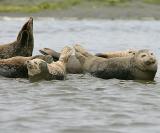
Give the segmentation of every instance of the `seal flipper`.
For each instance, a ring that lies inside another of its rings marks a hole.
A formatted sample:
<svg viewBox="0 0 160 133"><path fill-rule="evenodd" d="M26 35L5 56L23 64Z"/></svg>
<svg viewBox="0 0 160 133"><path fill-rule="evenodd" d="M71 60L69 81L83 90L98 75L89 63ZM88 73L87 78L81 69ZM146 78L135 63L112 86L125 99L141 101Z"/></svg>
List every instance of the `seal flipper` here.
<svg viewBox="0 0 160 133"><path fill-rule="evenodd" d="M50 64L51 63L54 61L51 55L36 55L32 57L31 60L36 59L36 58L41 59L45 61Z"/></svg>
<svg viewBox="0 0 160 133"><path fill-rule="evenodd" d="M82 66L83 66L83 65L85 62L85 56L80 53L81 52L76 51L75 54L76 57L79 61Z"/></svg>
<svg viewBox="0 0 160 133"><path fill-rule="evenodd" d="M69 58L70 57L72 53L72 49L69 47L67 46L63 48L61 52L61 54L59 60L60 61L65 62L63 63L67 63Z"/></svg>
<svg viewBox="0 0 160 133"><path fill-rule="evenodd" d="M60 56L60 53L57 52L49 48L45 48L41 49L38 51L44 55L51 55L53 57L54 61L58 61Z"/></svg>
<svg viewBox="0 0 160 133"><path fill-rule="evenodd" d="M93 55L89 53L80 45L76 44L74 47L75 51L80 53L84 56L86 57L93 56Z"/></svg>

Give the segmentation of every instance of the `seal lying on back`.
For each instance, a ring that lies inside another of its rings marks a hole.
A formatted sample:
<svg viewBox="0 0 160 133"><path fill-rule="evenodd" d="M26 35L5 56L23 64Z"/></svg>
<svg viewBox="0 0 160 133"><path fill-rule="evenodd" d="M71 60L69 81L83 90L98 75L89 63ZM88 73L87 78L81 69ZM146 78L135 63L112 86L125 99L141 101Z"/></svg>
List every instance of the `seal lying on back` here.
<svg viewBox="0 0 160 133"><path fill-rule="evenodd" d="M34 45L33 30L33 18L29 17L31 18L24 24L19 33L17 37L16 41L15 41L11 43L0 45L0 57L1 59L5 59L10 58L16 56L23 56L27 57L32 56L33 49Z"/></svg>
<svg viewBox="0 0 160 133"><path fill-rule="evenodd" d="M154 55L148 50L140 50L136 52L134 56L128 57L119 57L107 59L107 60L103 58L97 57L89 53L79 45L75 45L74 47L76 52L75 53L76 57L78 58L80 62L83 67L84 72L87 72L96 77L102 78L105 79L109 79L114 78L128 80L153 80L157 71L157 61Z"/></svg>
<svg viewBox="0 0 160 133"><path fill-rule="evenodd" d="M58 61L56 62L53 61L51 64L49 64L46 62L40 59L34 59L26 62L28 71L29 78L31 82L32 82L44 79L47 80L54 80L52 79L60 80L64 80L66 76L66 65L68 61L68 60L72 53L72 49L71 48L66 46L62 49L60 57Z"/></svg>
<svg viewBox="0 0 160 133"><path fill-rule="evenodd" d="M6 59L1 59L0 62L0 75L5 77L14 78L27 78L28 76L28 72L27 67L25 63L26 61L38 58L43 60L49 63L50 63L54 60L53 59L50 55L43 56L45 55L38 55L36 56L30 57L26 57L18 56Z"/></svg>
<svg viewBox="0 0 160 133"><path fill-rule="evenodd" d="M75 56L76 55L71 55L68 61L67 66L67 72L70 73L75 74L82 73L83 71L82 67L79 61ZM101 57L106 58L122 57L132 56L136 53L135 52L134 50L127 50L125 51L117 51L113 52L101 53L95 55ZM47 55L51 55L53 57L54 61L57 61L59 59L60 55L60 53L53 50L49 48L44 48L40 50L39 50L42 54Z"/></svg>

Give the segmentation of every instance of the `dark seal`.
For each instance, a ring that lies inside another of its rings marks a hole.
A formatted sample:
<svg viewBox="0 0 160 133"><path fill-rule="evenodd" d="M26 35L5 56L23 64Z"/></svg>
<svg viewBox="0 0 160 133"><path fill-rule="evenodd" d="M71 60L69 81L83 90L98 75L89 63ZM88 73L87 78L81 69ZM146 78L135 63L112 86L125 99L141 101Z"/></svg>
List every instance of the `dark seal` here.
<svg viewBox="0 0 160 133"><path fill-rule="evenodd" d="M10 58L16 56L23 56L27 57L32 56L33 49L34 45L33 28L33 19L31 16L30 18L23 26L19 32L18 36L17 37L16 41L15 41L11 43L0 45L0 57L1 59L5 59Z"/></svg>
<svg viewBox="0 0 160 133"><path fill-rule="evenodd" d="M76 56L79 60L83 68L84 72L87 72L96 77L102 78L105 79L109 79L114 78L126 80L153 80L157 71L157 61L153 53L146 49L137 51L134 56L128 57L121 57L111 58L106 60L105 58L97 57L89 53L79 45L75 45L75 54Z"/></svg>
<svg viewBox="0 0 160 133"><path fill-rule="evenodd" d="M26 64L26 61L34 59L41 59L49 63L50 63L54 60L53 59L50 55L43 56L45 55L35 55L37 56L29 57L18 56L6 59L1 59L0 62L0 75L5 77L12 78L27 78L28 76L28 72Z"/></svg>

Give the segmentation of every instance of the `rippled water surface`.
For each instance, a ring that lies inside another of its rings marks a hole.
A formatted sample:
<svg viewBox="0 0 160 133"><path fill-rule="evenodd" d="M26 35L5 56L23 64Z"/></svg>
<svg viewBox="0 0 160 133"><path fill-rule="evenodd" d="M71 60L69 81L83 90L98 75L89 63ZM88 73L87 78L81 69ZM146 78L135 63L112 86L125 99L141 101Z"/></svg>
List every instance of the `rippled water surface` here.
<svg viewBox="0 0 160 133"><path fill-rule="evenodd" d="M25 79L11 79L0 77L0 132L5 133L86 133L156 133L160 133L160 75L158 71L154 82L127 81L114 79L106 80L93 77L89 75L68 75L67 80L63 81L44 81L32 83ZM130 48L148 48L154 51L158 59L160 56L160 21L124 21L118 20L114 21L104 20L57 20L50 18L42 19L44 18L34 20L34 27L35 45L34 54L39 54L38 50L44 47L48 47L58 51L66 45L72 46L76 43L81 43L85 48L94 53L97 52L117 50L122 50ZM15 40L19 30L27 18L9 19L11 18L0 18L0 43L5 43Z"/></svg>

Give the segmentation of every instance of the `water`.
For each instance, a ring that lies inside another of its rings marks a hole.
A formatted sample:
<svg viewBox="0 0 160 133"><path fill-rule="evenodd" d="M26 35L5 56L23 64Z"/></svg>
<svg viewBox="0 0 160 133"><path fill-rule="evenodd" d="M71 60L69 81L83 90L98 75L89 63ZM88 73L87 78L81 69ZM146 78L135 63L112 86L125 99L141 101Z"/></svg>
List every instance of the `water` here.
<svg viewBox="0 0 160 133"><path fill-rule="evenodd" d="M115 79L105 80L93 77L89 75L68 75L67 80L63 81L46 81L31 83L25 79L10 79L2 77L0 79L0 133L59 133L111 133L160 133L160 127L160 74L158 70L155 81L151 82L129 81L119 80ZM118 20L114 21L106 20L56 20L52 18L39 18L34 21L34 25L35 45L34 54L39 54L38 50L41 48L48 47L58 51L66 45L72 46L76 43L82 44L85 48L94 53L97 52L117 50L122 50L130 48L148 48L154 51L158 59L160 56L160 21L126 21ZM14 41L19 30L27 18L16 18L12 19L8 18L0 18L0 43Z"/></svg>

